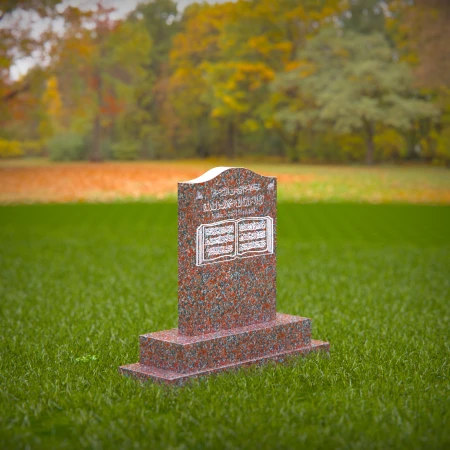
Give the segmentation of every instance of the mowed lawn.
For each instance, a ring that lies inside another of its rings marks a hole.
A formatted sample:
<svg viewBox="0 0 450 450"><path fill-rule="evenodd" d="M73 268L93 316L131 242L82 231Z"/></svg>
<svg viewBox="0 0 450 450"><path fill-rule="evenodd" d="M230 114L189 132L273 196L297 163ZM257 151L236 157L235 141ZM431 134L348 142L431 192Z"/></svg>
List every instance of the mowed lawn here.
<svg viewBox="0 0 450 450"><path fill-rule="evenodd" d="M278 311L313 318L313 338L331 341L330 358L315 355L284 365L270 365L198 380L182 388L169 388L150 383L142 384L118 375L117 366L138 361L138 334L177 327L177 208L175 203L156 203L6 206L0 207L0 449L159 448L239 448L442 449L450 447L449 355L450 247L450 207L419 205L305 204L283 203L279 205L278 250Z"/></svg>

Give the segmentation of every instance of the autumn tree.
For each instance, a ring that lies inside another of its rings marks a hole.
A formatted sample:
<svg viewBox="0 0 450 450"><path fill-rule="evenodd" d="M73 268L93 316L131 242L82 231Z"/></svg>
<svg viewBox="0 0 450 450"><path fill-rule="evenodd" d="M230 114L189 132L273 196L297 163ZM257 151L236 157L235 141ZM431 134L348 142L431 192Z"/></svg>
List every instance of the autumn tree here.
<svg viewBox="0 0 450 450"><path fill-rule="evenodd" d="M170 94L170 78L169 55L172 48L173 38L180 28L179 21L175 19L178 13L176 3L172 0L152 0L145 3L139 4L126 20L132 23L140 23L144 27L152 42L149 52L149 63L145 68L146 72L145 79L137 89L135 114L132 119L136 127L140 128L139 134L145 148L142 153L142 157L151 157L155 158L172 155L174 147L175 121L172 103L168 101Z"/></svg>
<svg viewBox="0 0 450 450"><path fill-rule="evenodd" d="M357 132L363 134L366 144L366 164L374 163L374 138L379 124L404 130L409 128L414 120L436 114L435 108L416 94L411 85L412 79L410 71L406 64L395 61L395 53L382 34L358 34L353 32L343 33L332 28L323 31L309 42L303 51L299 53L300 68L278 78L278 85L285 89L298 89L312 97L311 103L301 109L293 110L288 107L278 110L278 116L288 125L299 124L308 126L329 125L338 133Z"/></svg>
<svg viewBox="0 0 450 450"><path fill-rule="evenodd" d="M300 127L286 128L274 113L282 99L279 93L270 92L270 85L276 73L283 73L291 70L297 66L296 56L299 50L303 48L308 38L316 34L318 29L338 16L342 10L341 2L333 0L310 1L298 2L294 0L282 0L275 2L268 0L237 2L234 20L225 28L222 46L226 64L231 65L230 61L237 61L236 65L246 69L236 72L239 82L234 84L234 93L230 90L216 90L226 95L223 99L217 98L215 102L224 104L225 99L231 100L236 95L236 104L242 108L245 101L245 114L236 114L236 120L242 133L246 135L251 133L259 135L258 147L262 147L266 141L275 142L274 135L282 142L281 147L291 153L296 146L300 132ZM231 78L227 86L231 86ZM243 74L247 79L243 81Z"/></svg>
<svg viewBox="0 0 450 450"><path fill-rule="evenodd" d="M135 106L136 92L146 75L151 45L151 41L142 23L133 23L129 21L116 22L110 19L111 10L100 6L95 11L84 13L75 7L66 10L65 15L68 25L65 34L53 51L54 71L60 82L63 104L71 112L66 122L66 128L86 136L91 136L89 158L93 161L102 160L102 142L109 137L115 137L118 141L124 138L118 131L126 116Z"/></svg>
<svg viewBox="0 0 450 450"><path fill-rule="evenodd" d="M34 52L44 46L45 40L40 37L32 34L30 25L37 16L39 19L56 17L55 6L62 0L3 0L0 5L0 73L3 83L10 79L10 71L12 66L19 60L23 58L28 57ZM28 82L8 90L4 87L1 94L2 101L9 101L22 92L30 88ZM24 18L24 13L27 13L26 20Z"/></svg>
<svg viewBox="0 0 450 450"><path fill-rule="evenodd" d="M181 123L189 124L189 130L206 130L196 145L201 149L212 142L208 135L218 136L222 152L231 157L236 154L240 136L257 135L256 147L261 147L275 131L284 139L289 140L280 123L273 116L273 105L269 85L276 71L282 72L292 67L298 49L302 47L311 33L315 33L315 26L328 22L338 9L338 1L331 0L298 2L294 0L282 0L275 2L268 0L254 0L218 5L192 5L186 12L182 22L183 31L175 37L172 58L174 70L172 85L175 89L183 89L183 96L174 98ZM189 110L181 102L188 92L193 92L187 104L191 105ZM190 117L185 116L188 110Z"/></svg>
<svg viewBox="0 0 450 450"><path fill-rule="evenodd" d="M423 119L418 122L410 134L409 145L410 153L419 147L421 158L450 164L450 48L448 44L450 37L450 3L445 0L416 0L412 2L397 0L392 3L392 7L395 13L389 20L389 27L399 49L400 58L410 64L413 71L415 85L440 109L440 116L438 120Z"/></svg>
<svg viewBox="0 0 450 450"><path fill-rule="evenodd" d="M176 0L151 0L140 2L127 17L118 18L100 2L84 10L54 0L5 0L0 7L0 99L1 137L12 140L41 138L56 157L73 158L118 158L122 159L225 155L231 158L245 154L282 156L290 160L329 161L363 160L363 151L369 164L375 159L417 158L426 161L450 161L450 92L447 81L446 19L450 10L442 0L246 0L192 4L178 12ZM17 21L23 14L36 18L62 18L64 26L61 32L45 31L38 37ZM22 77L14 81L9 74L20 57L32 56L37 64Z"/></svg>
<svg viewBox="0 0 450 450"><path fill-rule="evenodd" d="M21 138L33 134L31 130L32 126L28 126L24 134L24 123L35 125L35 115L38 114L39 104L36 100L36 93L40 94L45 78L42 67L35 67L24 76L16 80L12 75L12 70L24 59L45 51L46 40L49 35L45 33L37 34L32 32L32 24L38 20L55 17L56 13L55 7L61 0L5 0L0 3L0 128L2 136L17 135L17 124L21 123Z"/></svg>
<svg viewBox="0 0 450 450"><path fill-rule="evenodd" d="M170 78L170 91L169 100L173 106L177 122L175 139L178 145L188 149L193 149L195 155L202 157L209 156L211 147L219 147L220 143L214 129L215 125L211 115L213 109L210 96L210 87L205 77L206 66L221 59L221 40L223 29L230 20L236 5L230 2L215 5L203 4L193 4L186 9L180 24L181 30L173 39L173 45L170 55L170 61L172 74Z"/></svg>

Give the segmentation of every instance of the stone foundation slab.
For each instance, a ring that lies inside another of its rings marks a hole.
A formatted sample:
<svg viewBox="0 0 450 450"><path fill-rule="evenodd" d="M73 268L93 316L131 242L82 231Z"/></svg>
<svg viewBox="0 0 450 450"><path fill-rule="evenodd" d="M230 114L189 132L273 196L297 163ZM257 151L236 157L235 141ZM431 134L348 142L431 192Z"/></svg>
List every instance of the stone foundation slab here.
<svg viewBox="0 0 450 450"><path fill-rule="evenodd" d="M311 340L311 320L307 318L277 313L275 320L196 336L186 336L181 334L175 329L147 334L140 336L140 363L120 367L119 371L123 374L133 376L142 380L151 379L158 382L182 384L191 377L198 377L243 366L264 363L268 361L280 361L296 355L305 355L312 351L329 351L329 343Z"/></svg>
<svg viewBox="0 0 450 450"><path fill-rule="evenodd" d="M141 381L153 380L154 382L175 385L182 385L191 379L211 375L217 373L236 369L247 366L256 365L261 365L271 361L278 362L284 362L296 356L306 356L308 353L318 351L329 352L329 343L327 342L312 340L308 346L301 347L291 350L273 354L262 356L258 358L242 361L238 363L230 364L189 373L179 373L163 369L159 369L139 363L119 367L120 373L140 380Z"/></svg>
<svg viewBox="0 0 450 450"><path fill-rule="evenodd" d="M311 319L284 314L277 314L275 320L243 327L195 336L186 336L179 334L177 329L152 333L140 336L140 364L177 373L191 373L232 364L237 364L242 361L256 359L267 354L276 354L308 346L311 341Z"/></svg>

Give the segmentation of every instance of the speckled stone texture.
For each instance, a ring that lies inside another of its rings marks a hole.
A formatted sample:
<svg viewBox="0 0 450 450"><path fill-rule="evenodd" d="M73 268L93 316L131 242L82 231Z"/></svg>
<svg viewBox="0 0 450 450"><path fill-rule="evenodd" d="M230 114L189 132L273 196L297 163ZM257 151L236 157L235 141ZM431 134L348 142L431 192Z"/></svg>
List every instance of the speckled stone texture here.
<svg viewBox="0 0 450 450"><path fill-rule="evenodd" d="M304 355L312 351L329 350L329 343L311 340L311 319L276 313L276 199L277 185L275 177L265 177L243 168L216 168L195 180L178 184L178 329L152 333L140 336L140 362L119 368L122 373L142 380L149 379L159 382L181 384L191 377L196 377L251 364L257 364L272 360L281 361L296 355Z"/></svg>
<svg viewBox="0 0 450 450"><path fill-rule="evenodd" d="M273 354L263 355L257 358L243 361L236 363L203 370L186 374L157 368L138 363L120 367L120 370L122 374L144 381L151 380L158 383L167 384L182 385L186 383L189 379L206 376L216 373L233 370L254 365L261 365L271 361L278 362L286 362L295 357L301 356L305 356L311 352L322 351L329 352L329 344L321 341L312 340L310 345L277 354Z"/></svg>
<svg viewBox="0 0 450 450"><path fill-rule="evenodd" d="M227 260L219 255L213 262L197 265L196 258L197 249L196 240L198 227L204 224L226 222L221 226L224 228L234 223L225 221L255 217L268 217L272 219L273 248L276 248L276 179L272 177L264 177L244 168L235 168L223 172L208 182L200 183L179 183L178 188L178 316L178 327L181 334L194 335L265 322L275 319L276 309L276 258L275 251L261 255L256 251L247 253L244 257L237 257ZM227 241L224 245L206 246L206 251L227 246ZM212 235L209 238L230 236L230 232L226 234Z"/></svg>
<svg viewBox="0 0 450 450"><path fill-rule="evenodd" d="M278 314L275 320L269 322L191 337L180 335L177 329L140 336L140 363L162 369L182 373L196 372L256 358L264 354L275 354L293 350L310 344L311 328L309 319L281 314Z"/></svg>

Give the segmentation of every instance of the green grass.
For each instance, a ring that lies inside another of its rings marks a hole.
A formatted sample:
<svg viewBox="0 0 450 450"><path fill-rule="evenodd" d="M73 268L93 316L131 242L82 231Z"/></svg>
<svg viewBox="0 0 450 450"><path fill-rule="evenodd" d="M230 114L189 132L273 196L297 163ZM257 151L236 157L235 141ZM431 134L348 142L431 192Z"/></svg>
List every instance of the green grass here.
<svg viewBox="0 0 450 450"><path fill-rule="evenodd" d="M270 365L197 381L183 388L167 388L149 383L144 385L118 375L117 366L138 361L138 334L175 327L177 318L176 205L168 203L147 204L81 205L42 205L0 207L0 449L77 448L250 448L441 449L450 447L449 393L450 207L427 206L334 204L280 204L278 235L278 311L313 317L313 338L331 341L330 359L315 355L286 365Z"/></svg>

